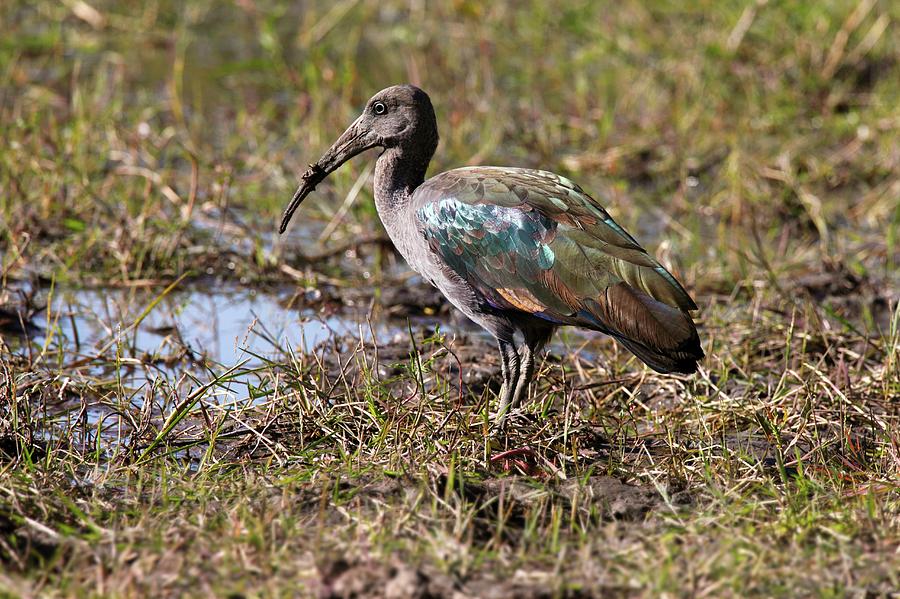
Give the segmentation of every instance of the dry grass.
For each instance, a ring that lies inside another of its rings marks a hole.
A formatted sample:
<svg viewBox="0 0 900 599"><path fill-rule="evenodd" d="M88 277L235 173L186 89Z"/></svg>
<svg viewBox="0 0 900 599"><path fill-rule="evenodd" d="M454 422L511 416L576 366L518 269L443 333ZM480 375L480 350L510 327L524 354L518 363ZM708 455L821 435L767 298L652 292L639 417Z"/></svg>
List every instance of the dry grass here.
<svg viewBox="0 0 900 599"><path fill-rule="evenodd" d="M514 10L510 4L363 2L311 3L307 10L261 0L235 3L6 3L0 10L7 34L0 45L0 252L0 593L27 596L175 595L464 596L885 596L900 590L900 411L900 308L897 237L900 218L897 9L890 3L818 3L812 6L706 4L688 9L660 2L552 10L537 2ZM305 228L279 241L274 223L301 167L318 156L373 91L402 79L420 83L434 98L443 135L433 172L468 162L537 166L567 173L607 202L612 213L679 273L701 305L705 360L697 377L656 376L606 340L566 333L543 363L532 400L504 435L491 435L487 414L498 384L490 346L458 321L438 331L421 313L448 320L447 307L431 301L384 243L366 184L355 198L346 193L369 174L365 159L349 165L311 199ZM409 334L386 340L365 330L301 351L260 322L254 330L272 339L272 353L247 364L216 364L172 334L170 352L145 353L135 341L144 317L182 288L221 290L226 284L263 289L300 288L290 308L324 316L354 310ZM91 345L71 338L55 293L75 286L134 288L132 311L111 319L109 334ZM13 334L27 321L45 331L28 342Z"/></svg>

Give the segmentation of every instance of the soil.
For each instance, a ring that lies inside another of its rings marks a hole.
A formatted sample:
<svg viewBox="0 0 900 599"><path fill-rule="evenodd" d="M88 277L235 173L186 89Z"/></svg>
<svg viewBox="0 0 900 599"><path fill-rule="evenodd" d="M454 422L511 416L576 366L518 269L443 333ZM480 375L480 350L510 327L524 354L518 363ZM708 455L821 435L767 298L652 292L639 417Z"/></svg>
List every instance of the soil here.
<svg viewBox="0 0 900 599"><path fill-rule="evenodd" d="M535 580L528 572L518 571L510 577L501 577L487 569L481 569L472 576L452 576L430 567L406 562L396 557L389 562L366 559L349 559L343 556L331 556L317 563L319 579L311 583L321 598L450 598L454 599L523 597L527 598L595 596L596 588L589 593L574 588L558 588L559 581ZM659 492L648 487L630 484L609 476L592 476L585 480L570 479L554 485L536 485L533 480L523 476L503 476L465 483L463 492L469 500L482 506L480 514L485 520L484 541L495 532L486 527L497 519L496 505L504 504L509 512L510 534L518 534L521 530L516 521L526 507L552 498L602 520L631 522L638 525L653 511L667 506ZM408 480L387 478L364 485L354 501L361 505L371 500L389 501L391 497L415 492L415 482ZM674 495L670 502L676 505L691 503L689 494L682 492ZM601 589L605 596L616 596L626 594L624 589ZM358 487L358 483L345 483L348 488Z"/></svg>

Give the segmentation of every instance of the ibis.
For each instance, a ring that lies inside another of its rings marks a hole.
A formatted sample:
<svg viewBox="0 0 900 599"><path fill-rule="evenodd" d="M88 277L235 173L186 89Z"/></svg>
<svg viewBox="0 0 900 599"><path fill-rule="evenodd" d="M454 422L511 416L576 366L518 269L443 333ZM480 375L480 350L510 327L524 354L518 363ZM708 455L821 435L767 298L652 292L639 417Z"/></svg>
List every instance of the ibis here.
<svg viewBox="0 0 900 599"><path fill-rule="evenodd" d="M661 373L693 373L704 354L691 312L698 308L681 283L616 222L600 203L567 178L547 171L513 167L477 166L449 170L425 180L426 171L439 143L437 120L428 94L411 84L386 88L369 99L362 113L315 164L310 165L284 213L279 230L283 234L297 208L317 184L351 158L369 149L380 148L373 179L376 209L393 244L412 269L444 294L450 303L496 338L503 379L495 418L501 425L509 412L523 401L534 373L536 356L559 326L581 327L608 334L652 369Z"/></svg>

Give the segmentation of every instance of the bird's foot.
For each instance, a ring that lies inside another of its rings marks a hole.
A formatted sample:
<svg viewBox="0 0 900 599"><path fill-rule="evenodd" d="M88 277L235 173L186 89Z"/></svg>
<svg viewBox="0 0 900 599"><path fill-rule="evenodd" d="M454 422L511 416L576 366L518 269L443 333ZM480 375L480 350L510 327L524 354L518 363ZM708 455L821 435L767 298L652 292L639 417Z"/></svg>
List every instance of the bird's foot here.
<svg viewBox="0 0 900 599"><path fill-rule="evenodd" d="M492 424L490 435L495 436L503 435L511 419L515 419L521 413L520 409L510 406L502 411L498 410L497 412L489 414L489 418Z"/></svg>

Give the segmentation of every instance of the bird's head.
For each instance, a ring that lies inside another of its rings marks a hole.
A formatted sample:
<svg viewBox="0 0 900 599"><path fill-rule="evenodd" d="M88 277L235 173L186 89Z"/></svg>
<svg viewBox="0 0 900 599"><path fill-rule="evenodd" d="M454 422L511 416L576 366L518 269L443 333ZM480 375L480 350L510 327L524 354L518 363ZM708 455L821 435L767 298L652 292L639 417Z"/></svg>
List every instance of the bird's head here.
<svg viewBox="0 0 900 599"><path fill-rule="evenodd" d="M430 99L424 91L412 85L396 85L380 91L368 101L362 113L333 144L325 154L302 175L301 183L283 214L279 232L283 233L295 211L310 192L323 180L345 162L363 151L377 147L388 149L399 148L405 152L420 153L430 158L437 144L437 131L435 114Z"/></svg>

